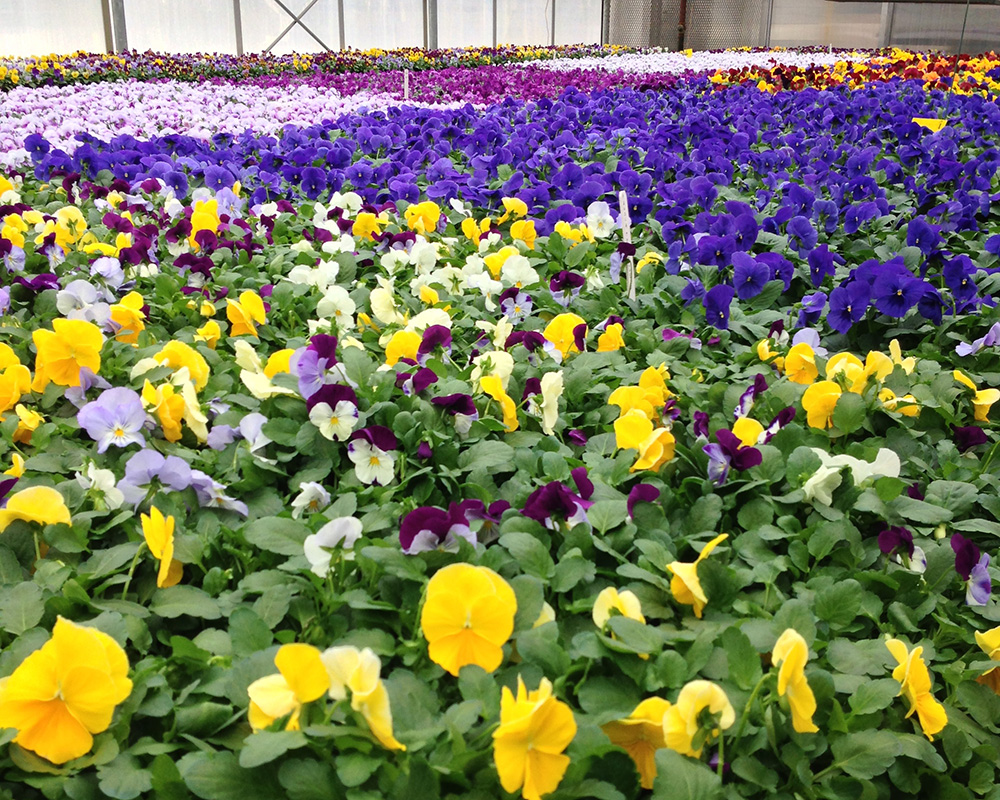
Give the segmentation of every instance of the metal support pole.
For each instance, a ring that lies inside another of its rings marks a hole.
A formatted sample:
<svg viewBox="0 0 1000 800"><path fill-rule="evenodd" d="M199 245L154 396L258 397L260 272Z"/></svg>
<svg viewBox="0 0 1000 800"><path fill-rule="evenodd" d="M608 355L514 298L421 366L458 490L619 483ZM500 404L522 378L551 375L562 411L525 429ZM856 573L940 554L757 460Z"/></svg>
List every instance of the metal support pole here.
<svg viewBox="0 0 1000 800"><path fill-rule="evenodd" d="M892 32L894 20L895 3L889 2L887 3L882 3L880 18L880 34L879 43L880 47L890 47L892 39Z"/></svg>
<svg viewBox="0 0 1000 800"><path fill-rule="evenodd" d="M438 9L437 0L428 0L427 5L427 49L434 50L438 49Z"/></svg>
<svg viewBox="0 0 1000 800"><path fill-rule="evenodd" d="M770 46L772 18L773 4L773 0L762 0L761 15L761 25L759 38L760 46L766 48Z"/></svg>
<svg viewBox="0 0 1000 800"><path fill-rule="evenodd" d="M549 44L553 47L556 43L556 34L555 30L556 24L556 4L557 0L550 0L551 4L550 23L550 40Z"/></svg>
<svg viewBox="0 0 1000 800"><path fill-rule="evenodd" d="M124 0L111 0L112 26L113 24L115 52L120 52L128 50L127 29L124 5Z"/></svg>
<svg viewBox="0 0 1000 800"><path fill-rule="evenodd" d="M110 53L114 52L114 41L112 17L109 0L102 0L102 13L104 29L105 45L105 52Z"/></svg>
<svg viewBox="0 0 1000 800"><path fill-rule="evenodd" d="M242 56L244 52L243 34L241 8L241 0L233 0L234 26L236 41L236 47L237 55Z"/></svg>
<svg viewBox="0 0 1000 800"><path fill-rule="evenodd" d="M602 0L602 20L601 43L602 45L606 45L610 44L610 28L611 6L611 0Z"/></svg>
<svg viewBox="0 0 1000 800"><path fill-rule="evenodd" d="M680 0L677 33L677 50L680 51L684 50L685 44L685 39L687 15L687 0Z"/></svg>
<svg viewBox="0 0 1000 800"><path fill-rule="evenodd" d="M338 0L338 21L339 43L339 49L342 51L346 49L345 24L344 0Z"/></svg>
<svg viewBox="0 0 1000 800"><path fill-rule="evenodd" d="M498 0L492 0L492 44L493 48L496 48L498 44Z"/></svg>

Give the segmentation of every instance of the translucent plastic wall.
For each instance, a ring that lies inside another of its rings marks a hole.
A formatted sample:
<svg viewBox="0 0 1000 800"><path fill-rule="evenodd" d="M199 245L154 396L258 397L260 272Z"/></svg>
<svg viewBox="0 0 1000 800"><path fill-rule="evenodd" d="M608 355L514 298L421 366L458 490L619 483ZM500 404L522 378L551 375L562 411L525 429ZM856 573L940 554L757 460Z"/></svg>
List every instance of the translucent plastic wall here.
<svg viewBox="0 0 1000 800"><path fill-rule="evenodd" d="M773 0L771 16L770 41L771 46L832 46L836 48L877 48L881 45L883 5L889 4L875 3L831 2L827 0Z"/></svg>
<svg viewBox="0 0 1000 800"><path fill-rule="evenodd" d="M101 0L0 0L0 54L19 55L66 53L81 50L101 52L107 48Z"/></svg>
<svg viewBox="0 0 1000 800"><path fill-rule="evenodd" d="M546 44L600 43L602 34L602 0L315 0L105 0L0 0L0 55L26 55L77 50L104 51L113 29L118 37L116 48L173 52L317 52L344 48L361 49L433 45L435 32L439 47L488 46L495 44ZM436 31L432 29L436 6Z"/></svg>

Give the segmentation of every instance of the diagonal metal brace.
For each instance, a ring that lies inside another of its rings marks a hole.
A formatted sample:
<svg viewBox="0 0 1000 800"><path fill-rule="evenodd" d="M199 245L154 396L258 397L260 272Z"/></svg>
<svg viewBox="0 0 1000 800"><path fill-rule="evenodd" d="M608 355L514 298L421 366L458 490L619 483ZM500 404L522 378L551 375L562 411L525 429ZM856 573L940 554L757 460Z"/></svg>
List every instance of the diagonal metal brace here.
<svg viewBox="0 0 1000 800"><path fill-rule="evenodd" d="M301 26L324 50L329 52L332 49L315 34L302 20L308 12L320 0L313 0L297 15L292 11L288 7L282 0L274 0L274 2L292 18L292 22L284 29L270 45L266 48L265 52L270 52L277 43L297 25Z"/></svg>

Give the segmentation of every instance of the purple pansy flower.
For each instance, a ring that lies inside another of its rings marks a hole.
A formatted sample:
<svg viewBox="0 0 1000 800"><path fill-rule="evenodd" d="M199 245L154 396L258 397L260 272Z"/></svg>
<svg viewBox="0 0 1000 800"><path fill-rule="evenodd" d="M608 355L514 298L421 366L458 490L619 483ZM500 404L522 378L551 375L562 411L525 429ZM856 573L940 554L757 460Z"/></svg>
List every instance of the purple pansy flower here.
<svg viewBox="0 0 1000 800"><path fill-rule="evenodd" d="M627 512L630 518L634 516L634 509L637 504L641 502L650 503L654 502L660 497L661 491L656 487L650 484L642 483L635 486L630 490L627 501Z"/></svg>
<svg viewBox="0 0 1000 800"><path fill-rule="evenodd" d="M457 552L459 548L459 540L462 539L475 546L477 542L476 534L470 528L462 504L452 503L447 511L437 507L423 506L412 511L403 518L400 525L400 544L404 553L413 554L440 549L450 552Z"/></svg>
<svg viewBox="0 0 1000 800"><path fill-rule="evenodd" d="M715 434L718 444L710 443L702 447L709 459L708 470L708 477L717 486L723 485L727 479L730 468L743 471L762 463L762 453L754 447L743 447L739 438L728 429L719 429Z"/></svg>

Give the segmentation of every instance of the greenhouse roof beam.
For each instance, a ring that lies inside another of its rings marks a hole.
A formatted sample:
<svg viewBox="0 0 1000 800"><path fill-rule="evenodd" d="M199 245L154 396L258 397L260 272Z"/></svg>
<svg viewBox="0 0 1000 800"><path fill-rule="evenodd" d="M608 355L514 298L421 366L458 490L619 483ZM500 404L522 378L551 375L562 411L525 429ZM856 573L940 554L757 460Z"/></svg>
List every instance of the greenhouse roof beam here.
<svg viewBox="0 0 1000 800"><path fill-rule="evenodd" d="M292 11L288 7L282 0L273 0L277 5L293 18L291 22L266 49L265 52L270 52L290 30L299 24L325 51L331 51L331 48L316 35L302 20L303 18L319 0L313 0L297 15Z"/></svg>

